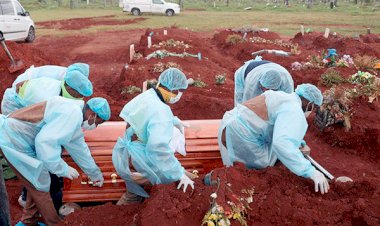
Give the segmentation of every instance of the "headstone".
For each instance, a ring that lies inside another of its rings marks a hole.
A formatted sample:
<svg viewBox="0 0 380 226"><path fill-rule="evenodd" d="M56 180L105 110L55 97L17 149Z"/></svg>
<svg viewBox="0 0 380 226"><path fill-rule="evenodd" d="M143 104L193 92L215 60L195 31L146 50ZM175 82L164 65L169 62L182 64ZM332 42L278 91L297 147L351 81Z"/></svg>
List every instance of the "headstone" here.
<svg viewBox="0 0 380 226"><path fill-rule="evenodd" d="M371 34L371 28L367 28L367 34Z"/></svg>
<svg viewBox="0 0 380 226"><path fill-rule="evenodd" d="M301 33L303 37L305 33L304 27L305 26L301 25Z"/></svg>
<svg viewBox="0 0 380 226"><path fill-rule="evenodd" d="M324 37L327 38L329 37L329 32L330 32L329 28L326 28L325 30Z"/></svg>
<svg viewBox="0 0 380 226"><path fill-rule="evenodd" d="M131 63L133 59L133 57L135 53L135 51L134 44L131 44L130 47L130 61L129 62Z"/></svg>
<svg viewBox="0 0 380 226"><path fill-rule="evenodd" d="M246 40L247 32L245 32L243 36L243 40Z"/></svg>
<svg viewBox="0 0 380 226"><path fill-rule="evenodd" d="M148 36L147 38L148 44L148 48L151 48L152 44L151 36Z"/></svg>
<svg viewBox="0 0 380 226"><path fill-rule="evenodd" d="M167 30L164 30L164 34L166 37L167 33Z"/></svg>
<svg viewBox="0 0 380 226"><path fill-rule="evenodd" d="M147 81L144 81L143 84L143 88L142 92L145 92L147 89L147 83L148 85Z"/></svg>

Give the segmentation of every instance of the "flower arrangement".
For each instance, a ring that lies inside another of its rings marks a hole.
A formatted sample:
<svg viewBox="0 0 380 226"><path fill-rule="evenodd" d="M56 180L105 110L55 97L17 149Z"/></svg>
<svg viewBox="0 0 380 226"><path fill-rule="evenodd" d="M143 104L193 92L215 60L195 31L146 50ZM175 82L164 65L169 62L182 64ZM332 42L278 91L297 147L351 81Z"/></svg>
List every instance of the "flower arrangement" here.
<svg viewBox="0 0 380 226"><path fill-rule="evenodd" d="M353 58L349 55L344 55L338 60L337 65L339 67L353 67L355 65L354 62Z"/></svg>
<svg viewBox="0 0 380 226"><path fill-rule="evenodd" d="M255 43L265 43L277 45L282 47L287 48L292 50L292 53L295 52L299 53L300 52L298 46L298 44L294 44L288 41L280 40L282 39L270 40L259 37L251 37L249 40L250 42Z"/></svg>
<svg viewBox="0 0 380 226"><path fill-rule="evenodd" d="M219 74L215 76L215 81L217 85L220 85L225 83L226 78L226 74L222 73L224 74Z"/></svg>
<svg viewBox="0 0 380 226"><path fill-rule="evenodd" d="M340 71L335 70L331 68L330 68L323 74L322 74L320 79L319 82L320 85L323 85L327 87L331 87L331 86L340 84L346 81L347 80L343 78L339 72Z"/></svg>
<svg viewBox="0 0 380 226"><path fill-rule="evenodd" d="M155 48L167 47L170 48L182 48L186 49L191 48L191 45L184 43L184 41L180 41L172 39L168 39L168 40L161 42L160 41L158 45L156 44L152 46Z"/></svg>
<svg viewBox="0 0 380 226"><path fill-rule="evenodd" d="M152 71L155 72L160 73L169 68L177 68L181 70L182 70L179 64L172 62L168 62L165 64L161 62L158 63L153 65Z"/></svg>
<svg viewBox="0 0 380 226"><path fill-rule="evenodd" d="M218 178L217 184L218 186L216 192L210 195L210 208L205 215L202 222L202 225L213 226L230 226L232 220L238 221L241 225L246 226L248 225L246 219L247 214L249 209L250 209L249 204L253 202L254 186L250 189L244 189L240 192L243 194L239 197L235 194L233 192L231 188L232 185L228 182L225 186L227 190L224 190L231 195L226 196L226 205L223 207L217 203L218 195L217 195L220 185L220 181Z"/></svg>
<svg viewBox="0 0 380 226"><path fill-rule="evenodd" d="M354 84L363 84L361 85L371 84L375 82L376 76L368 72L366 72L358 71L358 72L351 76L350 81Z"/></svg>
<svg viewBox="0 0 380 226"><path fill-rule="evenodd" d="M343 122L344 126L345 126L347 131L351 128L350 118L352 114L352 108L351 110L352 101L350 100L351 96L350 91L346 90L342 88L332 87L331 89L327 90L323 93L323 103L320 109L321 112L328 111L329 114L334 117L335 123Z"/></svg>

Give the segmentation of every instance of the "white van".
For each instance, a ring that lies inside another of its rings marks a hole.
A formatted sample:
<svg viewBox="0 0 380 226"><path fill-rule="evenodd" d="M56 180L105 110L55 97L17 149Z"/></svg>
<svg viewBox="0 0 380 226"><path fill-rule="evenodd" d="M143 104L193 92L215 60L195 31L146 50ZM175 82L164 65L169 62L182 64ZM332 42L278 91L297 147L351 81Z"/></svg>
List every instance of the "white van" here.
<svg viewBox="0 0 380 226"><path fill-rule="evenodd" d="M125 12L130 12L135 16L141 15L141 13L146 13L144 12L153 13L162 13L167 15L168 16L172 16L180 13L180 8L178 4L172 3L168 3L163 0L122 0L123 10Z"/></svg>
<svg viewBox="0 0 380 226"><path fill-rule="evenodd" d="M33 42L35 38L35 26L33 20L29 17L29 12L25 11L25 10L17 0L0 0L0 33L4 36L5 40L20 41Z"/></svg>

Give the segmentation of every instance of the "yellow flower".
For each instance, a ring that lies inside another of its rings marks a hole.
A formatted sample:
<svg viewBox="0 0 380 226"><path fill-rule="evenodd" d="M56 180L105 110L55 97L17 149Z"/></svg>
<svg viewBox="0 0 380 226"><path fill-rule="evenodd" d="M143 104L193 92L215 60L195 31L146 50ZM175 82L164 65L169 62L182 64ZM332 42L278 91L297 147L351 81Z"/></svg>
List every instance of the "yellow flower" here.
<svg viewBox="0 0 380 226"><path fill-rule="evenodd" d="M211 214L209 218L207 219L213 220L217 220L218 218L216 214Z"/></svg>
<svg viewBox="0 0 380 226"><path fill-rule="evenodd" d="M207 226L215 226L215 224L211 221L207 221Z"/></svg>
<svg viewBox="0 0 380 226"><path fill-rule="evenodd" d="M240 213L236 213L233 215L233 219L236 219L241 217Z"/></svg>

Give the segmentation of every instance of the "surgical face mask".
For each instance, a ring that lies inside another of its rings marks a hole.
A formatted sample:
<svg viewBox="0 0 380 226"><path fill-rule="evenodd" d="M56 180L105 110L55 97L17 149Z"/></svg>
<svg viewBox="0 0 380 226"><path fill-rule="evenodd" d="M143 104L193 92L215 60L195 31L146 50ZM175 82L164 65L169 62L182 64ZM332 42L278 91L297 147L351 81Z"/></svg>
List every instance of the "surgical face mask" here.
<svg viewBox="0 0 380 226"><path fill-rule="evenodd" d="M180 99L183 93L182 92L178 92L178 94L174 97L172 97L170 98L168 103L173 104L177 103Z"/></svg>
<svg viewBox="0 0 380 226"><path fill-rule="evenodd" d="M94 123L90 125L88 121L89 121L88 119L82 123L82 128L85 130L94 130L96 127L96 119L97 115L95 113L95 116Z"/></svg>
<svg viewBox="0 0 380 226"><path fill-rule="evenodd" d="M312 112L314 108L314 103L310 102L307 104L307 106L304 113L305 117L308 118ZM309 109L309 105L312 104L311 110L307 110Z"/></svg>

